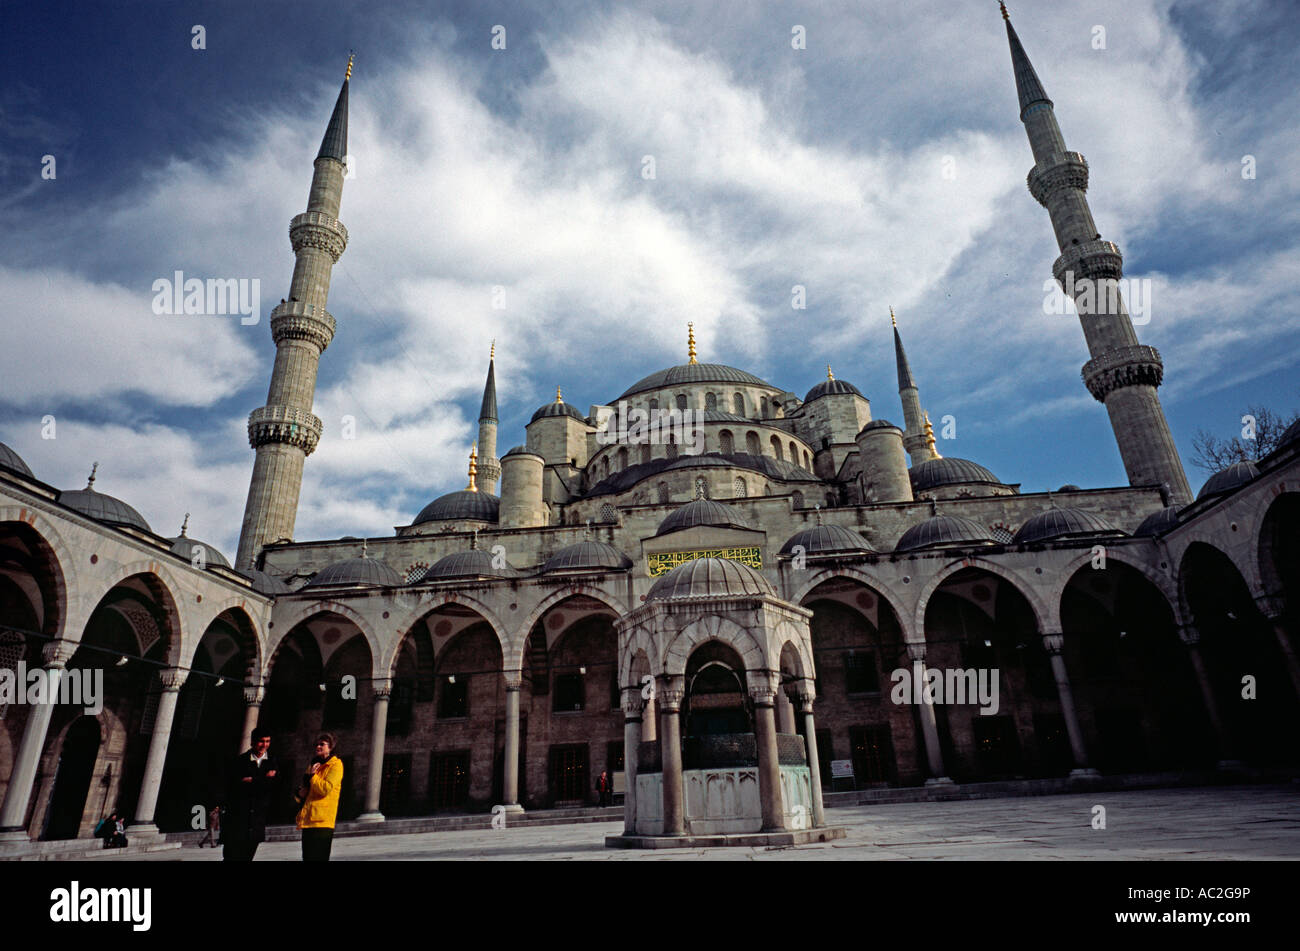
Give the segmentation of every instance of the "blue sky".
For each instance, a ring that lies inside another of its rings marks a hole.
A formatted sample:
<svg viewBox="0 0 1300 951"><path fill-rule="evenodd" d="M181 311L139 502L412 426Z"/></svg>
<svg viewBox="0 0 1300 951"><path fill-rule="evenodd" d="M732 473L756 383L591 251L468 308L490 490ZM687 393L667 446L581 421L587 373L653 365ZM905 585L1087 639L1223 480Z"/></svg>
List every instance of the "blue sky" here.
<svg viewBox="0 0 1300 951"><path fill-rule="evenodd" d="M312 162L352 48L351 149L356 165L341 206L352 240L334 273L329 305L340 329L322 361L315 408L327 433L307 465L296 537L387 534L439 493L462 487L490 340L497 343L502 450L523 441L523 423L560 386L577 406L609 401L641 375L685 360L685 322L694 320L703 360L740 366L800 395L825 376L826 362L869 397L874 417L900 421L887 309L893 304L930 417L954 416L957 439L939 441L941 453L975 459L1026 490L1121 485L1126 480L1105 412L1078 380L1087 352L1077 318L1043 313L1044 284L1057 253L1048 218L1024 188L1031 155L1020 124L1005 35L995 3L462 3L9 3L0 8L0 317L0 434L46 482L72 489L99 460L97 488L131 502L161 534L173 534L188 510L193 534L233 553L252 463L243 423L264 400L274 352L265 315L287 291L293 265L286 224L305 208ZM1293 3L1133 1L1068 4L1013 3L1011 16L1056 108L1068 144L1091 162L1090 201L1102 235L1124 248L1126 277L1151 280L1152 318L1137 333L1165 355L1162 399L1195 490L1206 477L1189 462L1197 427L1234 435L1246 403L1299 408L1300 150L1300 15ZM153 314L151 283L180 269L188 276L260 279L263 320ZM807 287L807 309L790 308L792 285ZM357 418L356 439L339 438L344 415ZM806 28L807 49L791 49L792 26ZM506 50L490 48L495 24L506 27ZM191 48L193 25L205 27L206 49ZM55 156L56 178L41 178L43 155ZM56 439L41 438L45 416L56 417ZM655 156L655 179L642 178L643 156ZM492 308L492 287L505 287L505 309Z"/></svg>

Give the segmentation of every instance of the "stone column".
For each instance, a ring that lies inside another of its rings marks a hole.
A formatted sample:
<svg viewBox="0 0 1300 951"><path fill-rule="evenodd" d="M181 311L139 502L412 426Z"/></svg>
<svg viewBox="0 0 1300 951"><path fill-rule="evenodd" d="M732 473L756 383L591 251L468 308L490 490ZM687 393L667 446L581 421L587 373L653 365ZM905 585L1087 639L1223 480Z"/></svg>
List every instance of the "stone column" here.
<svg viewBox="0 0 1300 951"><path fill-rule="evenodd" d="M655 742L658 738L658 706L653 695L643 700L642 721L642 742Z"/></svg>
<svg viewBox="0 0 1300 951"><path fill-rule="evenodd" d="M925 781L925 785L951 785L953 781L947 777L940 746L936 715L933 704L924 699L927 695L924 689L926 644L909 643L905 646L913 664L913 679L914 691L919 691L923 699L919 711L922 727L923 741L928 763L932 776Z"/></svg>
<svg viewBox="0 0 1300 951"><path fill-rule="evenodd" d="M624 835L628 836L637 835L636 781L638 766L638 751L641 740L642 728L642 701L639 687L623 688L622 697L624 719L625 824Z"/></svg>
<svg viewBox="0 0 1300 951"><path fill-rule="evenodd" d="M776 702L777 726L779 732L785 734L793 734L797 733L794 707L789 696L784 689L778 688Z"/></svg>
<svg viewBox="0 0 1300 951"><path fill-rule="evenodd" d="M817 745L813 709L815 697L811 680L806 680L804 689L798 694L799 710L803 717L808 766L810 773L811 792L813 816L813 827L818 828L826 826L820 772L819 753Z"/></svg>
<svg viewBox="0 0 1300 951"><path fill-rule="evenodd" d="M1300 664L1285 624L1284 616L1285 610L1282 597L1263 596L1255 600L1259 609L1269 621L1283 656L1285 664L1298 700L1300 700Z"/></svg>
<svg viewBox="0 0 1300 951"><path fill-rule="evenodd" d="M180 689L187 677L189 671L178 668L170 668L160 671L159 676L163 689L159 699L147 756L143 780L131 829L136 836L155 836L160 834L154 821L156 808L165 766L167 751Z"/></svg>
<svg viewBox="0 0 1300 951"><path fill-rule="evenodd" d="M258 727L259 723L261 705L265 697L266 689L262 686L249 686L243 688L243 694L246 706L242 733L239 739L236 755L243 753L250 748L250 740L252 731Z"/></svg>
<svg viewBox="0 0 1300 951"><path fill-rule="evenodd" d="M776 690L768 683L749 685L749 694L754 706L758 762L759 789L762 815L762 831L785 831L785 824L780 785L779 760L774 707Z"/></svg>
<svg viewBox="0 0 1300 951"><path fill-rule="evenodd" d="M1222 720L1212 684L1206 671L1199 647L1200 632L1191 624L1180 626L1179 636L1188 649L1188 655L1215 735L1219 757L1217 767L1222 770L1236 770L1242 768L1242 763L1234 757L1232 740Z"/></svg>
<svg viewBox="0 0 1300 951"><path fill-rule="evenodd" d="M0 843L26 843L28 838L24 825L36 775L55 707L54 703L43 703L29 708L20 745L15 757L3 803L0 807ZM54 640L43 645L43 659L47 688L55 698L67 663L76 651L77 644L63 640Z"/></svg>
<svg viewBox="0 0 1300 951"><path fill-rule="evenodd" d="M519 759L520 747L520 708L522 680L517 674L513 680L508 676L505 684L506 696L506 721L503 772L503 796L506 814L516 814L524 811L518 800Z"/></svg>
<svg viewBox="0 0 1300 951"><path fill-rule="evenodd" d="M372 687L374 696L370 758L364 813L357 818L357 822L382 822L385 818L379 809L382 785L384 756L389 703L392 690L392 679L374 680Z"/></svg>
<svg viewBox="0 0 1300 951"><path fill-rule="evenodd" d="M657 695L662 727L659 737L663 782L663 809L664 835L685 835L684 793L680 727L680 708L684 695L681 677L664 676L660 678L660 685Z"/></svg>
<svg viewBox="0 0 1300 951"><path fill-rule="evenodd" d="M1060 704L1076 766L1070 773L1070 778L1095 778L1099 776L1098 772L1089 766L1082 732L1063 655L1063 632L1042 634L1043 647L1048 654L1058 691Z"/></svg>

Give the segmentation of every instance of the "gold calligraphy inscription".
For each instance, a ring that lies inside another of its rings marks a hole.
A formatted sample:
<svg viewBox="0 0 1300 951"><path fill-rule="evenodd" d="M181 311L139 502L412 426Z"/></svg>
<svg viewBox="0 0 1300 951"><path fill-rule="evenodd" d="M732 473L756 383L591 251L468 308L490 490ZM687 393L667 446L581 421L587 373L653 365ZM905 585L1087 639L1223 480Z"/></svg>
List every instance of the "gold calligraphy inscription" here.
<svg viewBox="0 0 1300 951"><path fill-rule="evenodd" d="M649 576L654 577L661 575L687 562L702 558L719 558L737 561L757 569L762 569L761 549L757 547L744 547L689 551L652 553L648 555L647 567Z"/></svg>

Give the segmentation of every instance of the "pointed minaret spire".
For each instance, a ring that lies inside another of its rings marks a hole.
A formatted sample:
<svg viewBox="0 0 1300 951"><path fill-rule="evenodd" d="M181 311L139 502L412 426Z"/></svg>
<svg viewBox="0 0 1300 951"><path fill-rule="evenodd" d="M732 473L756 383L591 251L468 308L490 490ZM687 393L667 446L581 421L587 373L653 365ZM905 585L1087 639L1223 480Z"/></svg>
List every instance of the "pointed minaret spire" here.
<svg viewBox="0 0 1300 951"><path fill-rule="evenodd" d="M904 446L910 457L913 466L936 457L931 443L927 442L924 427L924 420L919 398L919 391L911 370L898 329L895 315L891 306L890 311L896 359L899 392L904 418Z"/></svg>
<svg viewBox="0 0 1300 951"><path fill-rule="evenodd" d="M693 329L693 322L688 322L688 364L697 364L696 346L695 337Z"/></svg>
<svg viewBox="0 0 1300 951"><path fill-rule="evenodd" d="M484 491L495 495L497 482L502 470L496 453L497 441L498 415L494 365L495 349L495 339L490 346L489 363L478 423L478 445L482 447L482 452L479 471L482 478Z"/></svg>
<svg viewBox="0 0 1300 951"><path fill-rule="evenodd" d="M312 413L319 361L334 336L336 319L326 310L332 269L346 248L349 234L339 219L347 150L349 67L315 161L307 209L290 221L289 237L296 259L288 295L270 314L270 330L277 349L266 404L249 415L248 438L256 454L235 564L241 568L253 568L264 545L293 538L305 459L315 450L324 429L321 420Z"/></svg>
<svg viewBox="0 0 1300 951"><path fill-rule="evenodd" d="M1095 398L1106 406L1130 485L1139 486L1169 485L1174 505L1191 502L1191 491L1156 391L1163 379L1163 364L1157 349L1139 343L1121 293L1122 257L1118 246L1101 238L1086 198L1090 167L1082 155L1068 150L1053 107L1002 5L1020 107L1020 114L1035 161L1027 182L1031 194L1049 213L1060 253L1053 267L1054 278L1075 301L1091 359L1082 368L1083 382Z"/></svg>

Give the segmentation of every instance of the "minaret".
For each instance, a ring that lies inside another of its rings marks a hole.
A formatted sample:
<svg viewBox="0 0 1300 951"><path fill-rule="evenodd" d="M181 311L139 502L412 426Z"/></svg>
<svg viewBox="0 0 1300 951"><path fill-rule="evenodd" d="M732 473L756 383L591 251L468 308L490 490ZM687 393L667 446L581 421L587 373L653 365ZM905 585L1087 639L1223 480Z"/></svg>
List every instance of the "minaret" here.
<svg viewBox="0 0 1300 951"><path fill-rule="evenodd" d="M903 441L913 466L937 457L933 447L933 438L927 440L926 427L929 418L924 416L919 400L919 393L898 330L895 316L891 306L890 313L894 338L899 392L905 423Z"/></svg>
<svg viewBox="0 0 1300 951"><path fill-rule="evenodd" d="M478 466L478 472L482 479L484 490L490 494L496 494L496 485L500 475L501 467L496 455L497 428L498 424L494 367L495 341L491 345L488 371L482 400L478 425L478 445L482 450Z"/></svg>
<svg viewBox="0 0 1300 951"><path fill-rule="evenodd" d="M296 259L288 299L271 310L270 327L277 350L266 406L251 412L248 424L249 441L256 454L235 566L240 569L252 568L264 545L293 537L305 458L315 449L322 432L322 421L311 413L320 355L334 337L335 321L326 308L332 268L346 248L347 230L338 219L346 165L349 83L353 60L350 56L345 78L316 158L307 211L290 220L289 236Z"/></svg>
<svg viewBox="0 0 1300 951"><path fill-rule="evenodd" d="M1007 32L1023 123L1036 161L1028 176L1028 187L1034 198L1048 210L1061 253L1053 266L1054 278L1075 298L1091 359L1082 368L1083 382L1094 397L1106 405L1130 485L1167 485L1175 505L1191 502L1190 489L1157 394L1164 368L1157 349L1139 343L1116 282L1122 277L1122 257L1118 246L1100 238L1085 196L1090 172L1082 154L1068 151L1054 113L1054 109L1015 32L1004 4L1000 4Z"/></svg>

